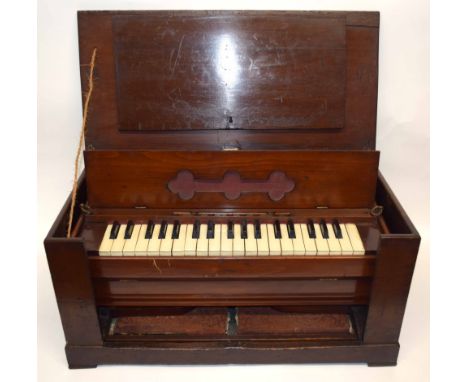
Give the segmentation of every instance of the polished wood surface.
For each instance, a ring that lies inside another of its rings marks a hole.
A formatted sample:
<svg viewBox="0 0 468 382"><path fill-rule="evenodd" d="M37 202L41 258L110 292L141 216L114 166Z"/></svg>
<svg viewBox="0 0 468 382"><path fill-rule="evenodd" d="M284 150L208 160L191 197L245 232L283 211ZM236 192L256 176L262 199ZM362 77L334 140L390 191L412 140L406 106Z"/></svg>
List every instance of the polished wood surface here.
<svg viewBox="0 0 468 382"><path fill-rule="evenodd" d="M156 15L122 15L113 17L114 46L116 67L116 83L119 96L117 101L120 129L133 131L237 129L335 129L344 127L346 60L346 17L327 18L248 15L233 18L227 15L175 18Z"/></svg>
<svg viewBox="0 0 468 382"><path fill-rule="evenodd" d="M374 12L192 11L111 12L79 12L80 63L88 63L92 50L97 47L97 79L88 121L87 145L99 149L125 149L218 150L225 146L239 146L244 149L374 149L377 96L377 75L379 14ZM88 66L81 65L83 86L88 79Z"/></svg>
<svg viewBox="0 0 468 382"><path fill-rule="evenodd" d="M91 207L111 207L132 208L136 207L181 209L194 208L204 209L215 206L219 208L271 208L280 209L325 207L330 208L369 208L373 206L377 175L379 152L373 152L282 151L248 152L206 152L110 151L86 151L85 159L88 182L88 201ZM244 194L239 199L229 200L221 193L197 193L191 200L182 200L168 189L168 183L183 169L190 170L198 179L215 180L222 178L226 171L237 171L244 179L257 180L266 180L273 171L280 171L295 182L295 188L281 200L273 201L268 195L261 193Z"/></svg>
<svg viewBox="0 0 468 382"><path fill-rule="evenodd" d="M81 177L72 222L73 238L65 238L71 199L67 200L44 243L67 345L66 352L69 368L94 367L99 364L179 364L365 362L370 366L395 366L399 351L398 340L421 237L378 170L379 152L375 151L379 14L372 12L194 11L86 11L78 13L81 75L85 89L90 56L96 47L95 87L89 113L85 158L86 174ZM263 223L291 220L302 224L309 218L355 224L366 251L363 256L335 256L210 258L159 256L100 257L98 249L107 225L113 221L145 223L150 219L193 223L194 219L219 223L257 219ZM204 318L222 310L216 333L203 330L203 322L192 319L192 312L203 312ZM289 330L314 316L319 317L315 333ZM252 313L253 322L236 334L240 318ZM160 335L169 319L176 336L171 339ZM117 337L111 334L118 319L127 324ZM282 172L291 182L268 180L275 172ZM159 322L158 333L144 333L149 323ZM189 180L176 177L185 170L194 175ZM231 171L239 177L223 177ZM265 321L254 312L264 312ZM175 189L169 183L177 178Z"/></svg>

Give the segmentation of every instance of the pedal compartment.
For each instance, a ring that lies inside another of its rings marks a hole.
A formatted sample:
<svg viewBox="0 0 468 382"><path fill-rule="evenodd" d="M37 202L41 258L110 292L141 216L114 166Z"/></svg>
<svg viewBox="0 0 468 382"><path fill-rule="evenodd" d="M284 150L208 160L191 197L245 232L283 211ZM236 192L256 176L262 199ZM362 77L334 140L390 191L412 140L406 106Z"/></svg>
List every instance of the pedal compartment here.
<svg viewBox="0 0 468 382"><path fill-rule="evenodd" d="M173 311L169 309L162 311L155 311L140 309L133 312L127 308L120 312L114 310L107 320L103 321L104 340L109 341L181 341L218 340L228 341L243 340L266 340L270 339L283 340L358 340L358 335L353 323L352 312L344 310L328 311L289 311L272 307L197 307L192 309Z"/></svg>

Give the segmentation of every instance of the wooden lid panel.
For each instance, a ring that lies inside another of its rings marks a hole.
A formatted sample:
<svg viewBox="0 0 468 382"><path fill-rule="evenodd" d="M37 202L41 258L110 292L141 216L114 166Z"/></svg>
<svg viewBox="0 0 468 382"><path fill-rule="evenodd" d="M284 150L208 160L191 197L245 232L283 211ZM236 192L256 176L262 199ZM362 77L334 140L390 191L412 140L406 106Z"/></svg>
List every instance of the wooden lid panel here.
<svg viewBox="0 0 468 382"><path fill-rule="evenodd" d="M236 146L247 150L280 149L312 149L371 150L375 148L375 130L377 91L378 12L295 12L261 11L86 11L78 13L82 88L86 90L89 71L88 65L93 49L97 48L94 92L91 100L86 141L87 146L98 149L219 150L226 146Z"/></svg>
<svg viewBox="0 0 468 382"><path fill-rule="evenodd" d="M129 15L113 17L113 26L119 129L133 131L241 129L324 129L344 127L346 52L345 18L289 17L279 16L249 15L233 17L229 15L181 17L169 17L160 14L143 16Z"/></svg>

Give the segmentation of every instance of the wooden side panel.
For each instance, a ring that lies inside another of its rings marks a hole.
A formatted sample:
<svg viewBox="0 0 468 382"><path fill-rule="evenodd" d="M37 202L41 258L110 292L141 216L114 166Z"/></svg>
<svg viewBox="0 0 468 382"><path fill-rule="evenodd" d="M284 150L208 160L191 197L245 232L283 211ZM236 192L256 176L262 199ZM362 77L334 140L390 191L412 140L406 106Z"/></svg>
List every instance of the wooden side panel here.
<svg viewBox="0 0 468 382"><path fill-rule="evenodd" d="M366 344L389 343L394 343L398 342L401 327L417 255L420 239L417 237L391 237L397 235L383 235L379 252L376 261L376 269L372 285L372 289L367 320L364 335L364 341Z"/></svg>
<svg viewBox="0 0 468 382"><path fill-rule="evenodd" d="M382 235L380 245L376 259L375 270L367 320L364 336L364 342L368 344L385 343L397 343L400 332L420 242L420 238L418 233L399 202L382 175L379 174L377 197L377 202L382 204L384 208L384 216L388 223L391 233Z"/></svg>
<svg viewBox="0 0 468 382"><path fill-rule="evenodd" d="M79 239L46 238L45 243L46 252L62 323L67 343L75 345L98 345L102 343L95 304L93 287L88 266L88 261L83 241Z"/></svg>
<svg viewBox="0 0 468 382"><path fill-rule="evenodd" d="M84 242L81 238L65 238L66 234L71 201L71 194L59 213L44 242L45 249L65 337L68 344L77 345L98 345L102 343L101 335L96 311L94 294L89 267L88 258ZM76 207L74 213L75 219L79 214L79 204L86 201L86 181L84 173L79 177Z"/></svg>
<svg viewBox="0 0 468 382"><path fill-rule="evenodd" d="M90 151L85 153L88 184L88 201L92 207L115 208L132 208L136 207L181 209L192 208L272 208L276 209L313 208L320 206L331 208L367 208L373 205L375 193L379 152L244 152L176 152ZM197 179L208 181L220 181L227 171L234 171L239 173L242 179L256 181L268 179L272 172L281 171L294 182L294 189L278 201L273 201L266 193L247 193L234 200L227 199L223 193L196 193L190 200L184 200L169 190L168 183L175 178L181 170L190 170Z"/></svg>

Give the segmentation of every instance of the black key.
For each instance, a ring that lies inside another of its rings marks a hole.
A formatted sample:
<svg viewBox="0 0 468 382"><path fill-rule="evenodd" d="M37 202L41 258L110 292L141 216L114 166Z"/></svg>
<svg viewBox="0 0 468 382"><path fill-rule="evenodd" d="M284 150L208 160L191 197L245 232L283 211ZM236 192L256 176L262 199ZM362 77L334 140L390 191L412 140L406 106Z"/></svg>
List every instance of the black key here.
<svg viewBox="0 0 468 382"><path fill-rule="evenodd" d="M129 220L127 224L124 236L124 239L130 239L132 236L133 231L134 227L134 225L133 221Z"/></svg>
<svg viewBox="0 0 468 382"><path fill-rule="evenodd" d="M158 237L158 239L164 239L166 237L167 227L167 223L164 219L161 223L160 229Z"/></svg>
<svg viewBox="0 0 468 382"><path fill-rule="evenodd" d="M214 234L215 226L214 222L210 221L208 221L207 230L207 239L214 239Z"/></svg>
<svg viewBox="0 0 468 382"><path fill-rule="evenodd" d="M234 225L232 221L229 221L228 223L227 238L230 239L234 239Z"/></svg>
<svg viewBox="0 0 468 382"><path fill-rule="evenodd" d="M153 237L154 227L155 225L153 221L151 220L147 222L147 227L145 235L145 239L151 239Z"/></svg>
<svg viewBox="0 0 468 382"><path fill-rule="evenodd" d="M281 239L282 237L281 233L280 224L278 220L277 219L274 223L274 234L276 239Z"/></svg>
<svg viewBox="0 0 468 382"><path fill-rule="evenodd" d="M116 221L114 221L112 227L110 234L110 239L116 239L118 235L118 233L120 229L120 224Z"/></svg>
<svg viewBox="0 0 468 382"><path fill-rule="evenodd" d="M339 224L338 220L334 219L332 223L333 228L335 235L336 238L338 239L342 239L343 237L340 225Z"/></svg>
<svg viewBox="0 0 468 382"><path fill-rule="evenodd" d="M200 222L199 220L195 220L193 227L192 235L192 239L199 239L200 235Z"/></svg>
<svg viewBox="0 0 468 382"><path fill-rule="evenodd" d="M328 229L326 225L326 222L322 219L320 223L320 227L322 235L322 236L324 239L328 239L329 237Z"/></svg>
<svg viewBox="0 0 468 382"><path fill-rule="evenodd" d="M307 223L307 227L309 238L311 238L315 239L316 237L315 227L314 224L313 220L311 220L309 219Z"/></svg>
<svg viewBox="0 0 468 382"><path fill-rule="evenodd" d="M294 224L292 220L288 220L287 224L288 236L289 238L294 239L296 238L296 232L295 234Z"/></svg>
<svg viewBox="0 0 468 382"><path fill-rule="evenodd" d="M254 225L254 233L255 239L261 239L261 231L260 224L259 220L255 220Z"/></svg>
<svg viewBox="0 0 468 382"><path fill-rule="evenodd" d="M173 229L171 237L173 239L177 239L179 238L180 230L180 224L178 220L175 220L173 224Z"/></svg>
<svg viewBox="0 0 468 382"><path fill-rule="evenodd" d="M241 239L247 239L248 235L247 234L247 224L246 220L243 220L241 224Z"/></svg>

